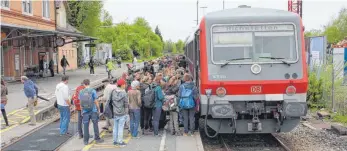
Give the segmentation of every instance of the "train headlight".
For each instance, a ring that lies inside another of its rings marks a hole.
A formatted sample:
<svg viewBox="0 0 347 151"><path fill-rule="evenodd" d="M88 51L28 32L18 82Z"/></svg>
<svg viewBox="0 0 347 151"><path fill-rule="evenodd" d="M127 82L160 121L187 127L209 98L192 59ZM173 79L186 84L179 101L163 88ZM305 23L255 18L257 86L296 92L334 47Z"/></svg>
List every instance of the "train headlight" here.
<svg viewBox="0 0 347 151"><path fill-rule="evenodd" d="M209 97L212 95L212 89L205 89L205 92L208 98Z"/></svg>
<svg viewBox="0 0 347 151"><path fill-rule="evenodd" d="M290 96L295 94L296 92L296 88L293 86L288 86L286 89L286 94Z"/></svg>
<svg viewBox="0 0 347 151"><path fill-rule="evenodd" d="M254 74L259 74L261 71L261 66L257 64L253 64L251 67L251 72Z"/></svg>
<svg viewBox="0 0 347 151"><path fill-rule="evenodd" d="M226 89L224 87L220 87L216 89L216 95L220 97L224 97L226 94Z"/></svg>

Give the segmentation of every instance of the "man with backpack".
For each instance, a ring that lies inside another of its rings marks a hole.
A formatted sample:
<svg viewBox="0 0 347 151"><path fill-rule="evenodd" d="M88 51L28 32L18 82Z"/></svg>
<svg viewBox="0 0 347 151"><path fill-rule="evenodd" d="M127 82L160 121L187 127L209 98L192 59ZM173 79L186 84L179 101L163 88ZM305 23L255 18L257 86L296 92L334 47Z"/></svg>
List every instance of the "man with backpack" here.
<svg viewBox="0 0 347 151"><path fill-rule="evenodd" d="M82 113L81 109L80 100L78 99L80 91L84 89L85 87L83 82L82 81L81 85L76 88L75 93L72 98L73 98L73 102L75 106L75 110L77 110L78 118L78 128L79 138L81 139L83 138L82 123Z"/></svg>
<svg viewBox="0 0 347 151"><path fill-rule="evenodd" d="M98 124L100 110L99 105L97 99L97 94L95 89L91 88L90 87L90 79L86 79L82 81L85 87L80 93L79 96L82 111L83 121L83 130L84 134L83 139L85 145L88 145L90 136L89 135L89 124L90 120L91 120L93 124L94 134L94 139L96 143L100 143L104 141L100 138Z"/></svg>
<svg viewBox="0 0 347 151"><path fill-rule="evenodd" d="M124 142L123 141L123 135L124 125L127 118L128 112L129 114L128 102L128 98L127 94L125 90L126 86L127 85L125 80L123 79L119 79L117 82L118 88L112 91L111 96L111 102L113 113L114 126L113 129L113 141L114 145L122 147L126 147L126 143Z"/></svg>
<svg viewBox="0 0 347 151"><path fill-rule="evenodd" d="M178 96L180 110L182 110L184 123L184 134L185 136L194 134L195 126L195 111L196 101L198 98L198 92L197 88L192 80L192 76L189 74L185 74L183 77L185 83L182 84L179 89ZM188 127L188 123L190 127L189 129ZM189 120L189 124L188 122Z"/></svg>

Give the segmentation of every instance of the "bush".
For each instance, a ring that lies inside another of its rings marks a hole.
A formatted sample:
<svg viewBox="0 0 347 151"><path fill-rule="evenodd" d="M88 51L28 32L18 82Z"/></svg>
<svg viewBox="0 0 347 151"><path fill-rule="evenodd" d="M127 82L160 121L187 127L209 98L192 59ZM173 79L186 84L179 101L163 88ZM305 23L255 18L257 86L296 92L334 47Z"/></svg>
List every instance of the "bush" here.
<svg viewBox="0 0 347 151"><path fill-rule="evenodd" d="M316 66L311 70L309 72L309 88L307 94L307 102L310 108L316 108L318 109L323 108L332 109L332 89L333 91L332 84L333 80L332 79L332 75L333 67L331 63L331 55L328 59L327 63L321 66ZM340 73L343 69L343 67L334 67L335 77L334 80L334 100L335 108L338 113L338 114L345 115L347 105L346 104L347 95L347 91L346 87L342 85L343 83L343 78L335 76Z"/></svg>

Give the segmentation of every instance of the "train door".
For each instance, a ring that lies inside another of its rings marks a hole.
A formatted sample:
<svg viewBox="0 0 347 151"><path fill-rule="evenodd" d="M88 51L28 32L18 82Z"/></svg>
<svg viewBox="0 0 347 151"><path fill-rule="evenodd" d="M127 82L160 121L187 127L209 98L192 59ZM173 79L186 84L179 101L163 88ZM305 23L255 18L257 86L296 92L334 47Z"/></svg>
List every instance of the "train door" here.
<svg viewBox="0 0 347 151"><path fill-rule="evenodd" d="M198 30L195 34L195 41L194 39L195 48L196 48L194 52L195 52L194 55L195 61L194 59L195 63L194 61L195 67L195 71L194 69L195 73L194 72L195 76L196 80L195 78L196 86L197 86L199 91L201 90L199 89L200 83L200 79L199 75L200 71L199 65L200 67L200 48L199 35L200 31L199 33L200 30Z"/></svg>

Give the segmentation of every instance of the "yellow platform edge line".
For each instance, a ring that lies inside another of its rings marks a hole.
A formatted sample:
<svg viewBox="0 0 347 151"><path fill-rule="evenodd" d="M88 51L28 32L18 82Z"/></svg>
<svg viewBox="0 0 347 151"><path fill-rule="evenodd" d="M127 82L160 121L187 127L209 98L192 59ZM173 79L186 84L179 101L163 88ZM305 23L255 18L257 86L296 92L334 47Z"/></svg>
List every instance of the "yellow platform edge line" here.
<svg viewBox="0 0 347 151"><path fill-rule="evenodd" d="M116 146L112 144L113 145L99 144L95 144L89 149L94 149L92 150L97 149L109 149L116 148L120 148L120 146ZM131 139L132 138L131 135L128 135L124 141L127 145L128 143Z"/></svg>
<svg viewBox="0 0 347 151"><path fill-rule="evenodd" d="M15 127L20 126L18 125L23 124L29 121L30 120L30 116L22 116L24 119L19 123L21 124L15 124L0 131L0 134L9 130L10 130ZM37 115L38 111L37 111L33 114Z"/></svg>
<svg viewBox="0 0 347 151"><path fill-rule="evenodd" d="M101 144L96 144L94 140L93 142L89 144L82 149L82 151L86 151L90 150L93 146L98 145L103 145ZM124 139L124 142L127 143L129 142L131 138L132 138L130 134L128 134L126 139ZM103 130L101 134L100 133L100 138L103 138L107 133L107 131ZM114 147L118 148L116 146L112 145L113 147L111 148L116 148ZM111 145L106 145L108 146L104 146L106 147L110 147ZM100 147L99 149L101 149Z"/></svg>
<svg viewBox="0 0 347 151"><path fill-rule="evenodd" d="M20 124L16 124L12 125L0 131L0 134L9 130L13 128L18 126Z"/></svg>

